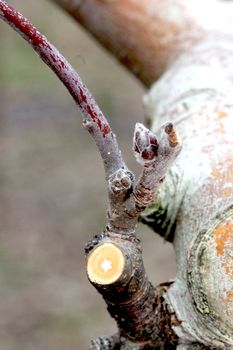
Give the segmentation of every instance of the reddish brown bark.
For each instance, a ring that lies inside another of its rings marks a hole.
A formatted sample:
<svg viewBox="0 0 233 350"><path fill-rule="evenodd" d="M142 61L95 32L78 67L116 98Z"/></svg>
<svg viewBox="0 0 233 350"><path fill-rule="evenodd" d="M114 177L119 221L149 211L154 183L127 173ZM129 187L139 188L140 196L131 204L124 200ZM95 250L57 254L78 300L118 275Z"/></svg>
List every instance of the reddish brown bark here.
<svg viewBox="0 0 233 350"><path fill-rule="evenodd" d="M100 109L95 100L75 70L70 64L53 45L49 42L47 38L38 31L36 27L31 24L26 18L6 2L2 0L0 2L0 17L14 29L30 44L40 57L51 69L57 76L65 86L79 107L83 115L83 125L93 137L101 154L105 168L106 178L119 168L127 168L121 155L117 142L116 137L113 133L107 120Z"/></svg>
<svg viewBox="0 0 233 350"><path fill-rule="evenodd" d="M219 33L228 30L227 20L222 21L221 16L222 9L220 5L216 8L216 4L215 0L208 0L204 1L198 0L158 0L154 1L142 0L115 0L111 1L105 0L53 0L67 11L100 42L105 47L115 55L120 61L124 65L142 81L145 85L150 86L180 54L186 51L211 33L217 29Z"/></svg>

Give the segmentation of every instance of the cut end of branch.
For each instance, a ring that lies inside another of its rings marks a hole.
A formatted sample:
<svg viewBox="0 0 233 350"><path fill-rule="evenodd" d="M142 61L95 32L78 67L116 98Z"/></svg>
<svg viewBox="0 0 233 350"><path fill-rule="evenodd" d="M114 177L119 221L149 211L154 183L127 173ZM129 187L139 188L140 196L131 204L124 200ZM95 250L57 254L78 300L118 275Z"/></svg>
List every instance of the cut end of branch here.
<svg viewBox="0 0 233 350"><path fill-rule="evenodd" d="M117 281L121 276L124 270L125 266L125 258L121 250L115 245L111 243L104 243L93 250L88 258L87 265L87 273L90 280L93 283L101 285L109 285Z"/></svg>

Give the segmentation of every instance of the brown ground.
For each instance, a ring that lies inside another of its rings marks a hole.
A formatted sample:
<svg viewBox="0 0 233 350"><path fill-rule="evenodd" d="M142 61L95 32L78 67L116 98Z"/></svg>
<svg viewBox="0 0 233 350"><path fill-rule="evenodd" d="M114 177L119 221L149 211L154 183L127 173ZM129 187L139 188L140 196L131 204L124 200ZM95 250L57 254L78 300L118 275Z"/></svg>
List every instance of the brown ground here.
<svg viewBox="0 0 233 350"><path fill-rule="evenodd" d="M115 325L105 310L105 306L100 297L88 282L85 274L83 249L85 243L92 235L101 231L104 225L107 202L102 164L93 142L81 126L80 115L74 103L60 83L38 59L29 47L4 24L0 24L0 203L0 350L86 350L90 337L115 332ZM131 151L132 135L135 122L143 120L141 100L144 91L136 82L81 31L73 21L51 4L44 0L32 1L10 1L34 22L62 51L69 58L89 87L111 121L130 167L137 170ZM148 229L140 225L139 230L143 240L146 264L151 280L156 283L166 280L174 275L175 269L174 257L170 244L165 244Z"/></svg>

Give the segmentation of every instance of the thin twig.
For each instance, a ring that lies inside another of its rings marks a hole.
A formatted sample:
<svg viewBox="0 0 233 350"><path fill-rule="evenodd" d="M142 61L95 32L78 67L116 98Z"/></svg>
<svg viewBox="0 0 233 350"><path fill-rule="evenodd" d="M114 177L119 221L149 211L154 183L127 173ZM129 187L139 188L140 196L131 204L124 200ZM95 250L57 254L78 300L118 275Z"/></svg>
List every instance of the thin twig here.
<svg viewBox="0 0 233 350"><path fill-rule="evenodd" d="M160 140L158 141L155 135L148 129L138 122L135 127L134 142L133 147L137 161L143 166L143 171L135 187L134 192L135 201L139 212L143 211L146 207L154 201L155 194L158 188L162 183L167 172L178 155L181 149L181 143L172 123L166 123L162 128L162 134Z"/></svg>
<svg viewBox="0 0 233 350"><path fill-rule="evenodd" d="M87 129L94 139L101 154L105 167L106 177L107 179L116 171L121 168L127 168L121 155L116 138L111 129L108 122L91 94L75 70L70 64L53 45L49 42L47 38L38 31L36 27L31 24L24 16L4 1L0 0L0 18L10 25L15 30L30 44L40 57L53 71L66 87L80 108L84 117L83 125Z"/></svg>

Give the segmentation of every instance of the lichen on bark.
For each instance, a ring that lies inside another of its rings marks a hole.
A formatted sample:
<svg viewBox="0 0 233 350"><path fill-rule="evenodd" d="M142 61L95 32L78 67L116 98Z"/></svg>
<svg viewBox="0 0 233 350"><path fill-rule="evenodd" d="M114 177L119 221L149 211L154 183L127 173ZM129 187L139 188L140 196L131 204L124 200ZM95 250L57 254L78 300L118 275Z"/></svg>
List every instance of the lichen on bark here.
<svg viewBox="0 0 233 350"><path fill-rule="evenodd" d="M152 88L144 99L146 114L151 116L152 130L156 130L158 124L162 122L169 116L178 130L183 140L183 151L173 167L158 194L158 199L154 206L155 211L145 212L142 218L152 226L156 223L156 231L160 231L163 236L174 237L173 241L176 252L178 267L178 273L174 284L168 293L168 298L182 324L175 329L182 342L197 342L206 346L222 349L233 347L233 305L231 292L233 287L232 276L233 261L232 256L233 247L232 243L233 231L231 224L232 216L231 207L233 203L232 163L233 129L232 118L233 114L232 93L232 80L228 78L233 72L232 58L233 48L232 39L226 38L219 43L212 40L204 41L182 56L177 60L157 83ZM156 204L161 207L162 202L162 210L157 210ZM158 217L161 222L161 232L158 223ZM171 93L166 94L169 88Z"/></svg>

